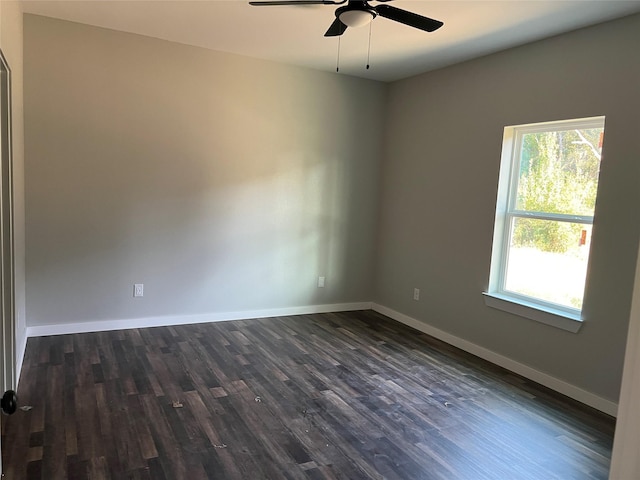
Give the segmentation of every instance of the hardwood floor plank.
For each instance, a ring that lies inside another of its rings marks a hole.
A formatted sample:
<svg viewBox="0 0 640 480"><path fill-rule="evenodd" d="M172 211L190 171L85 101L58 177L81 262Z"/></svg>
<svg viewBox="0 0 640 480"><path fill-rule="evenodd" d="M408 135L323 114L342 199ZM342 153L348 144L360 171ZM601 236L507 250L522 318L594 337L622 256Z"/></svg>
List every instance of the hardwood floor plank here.
<svg viewBox="0 0 640 480"><path fill-rule="evenodd" d="M614 419L374 312L360 311L32 338L28 341L20 385L20 402L34 407L2 420L3 465L8 479L161 479L172 480L224 479L345 480L371 479L486 480L602 480L607 479L614 428Z"/></svg>
<svg viewBox="0 0 640 480"><path fill-rule="evenodd" d="M137 440L142 458L146 460L159 457L149 427L147 420L144 416L144 410L139 396L129 396L128 398L129 418L133 427L131 430L132 437Z"/></svg>
<svg viewBox="0 0 640 480"><path fill-rule="evenodd" d="M12 470L15 473L7 473L7 475L11 474L16 476L13 478L25 478L29 480L38 480L42 479L42 460L27 463L26 474L24 475L14 475L19 470L17 469ZM9 469L8 472L12 472Z"/></svg>
<svg viewBox="0 0 640 480"><path fill-rule="evenodd" d="M147 419L154 419L149 424L149 428L153 438L160 462L161 469L171 478L186 478L186 469L184 464L180 446L174 439L171 429L167 421L163 410L159 403L169 401L164 397L152 397L148 395L142 395L141 402Z"/></svg>
<svg viewBox="0 0 640 480"><path fill-rule="evenodd" d="M46 395L48 401L45 406L44 450L43 451L43 472L49 472L52 478L66 478L66 445L64 427L64 410L63 399L66 398L63 388L63 366L61 360L59 363L55 360L49 367L47 372Z"/></svg>
<svg viewBox="0 0 640 480"><path fill-rule="evenodd" d="M89 465L88 461L80 461L77 455L68 455L66 461L67 459L67 478L77 480L84 480L88 478L89 474L87 470Z"/></svg>

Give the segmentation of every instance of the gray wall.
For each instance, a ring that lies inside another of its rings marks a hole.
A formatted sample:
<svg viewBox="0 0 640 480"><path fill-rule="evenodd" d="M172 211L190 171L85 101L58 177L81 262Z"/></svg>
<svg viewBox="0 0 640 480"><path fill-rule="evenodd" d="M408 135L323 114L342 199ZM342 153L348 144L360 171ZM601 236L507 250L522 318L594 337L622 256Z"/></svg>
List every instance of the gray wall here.
<svg viewBox="0 0 640 480"><path fill-rule="evenodd" d="M371 300L381 136L387 87L380 83L285 66L124 33L25 14L25 60L27 308L28 325L34 325L251 310ZM133 283L145 283L144 298L132 298ZM326 288L317 289L317 276L326 276Z"/></svg>
<svg viewBox="0 0 640 480"><path fill-rule="evenodd" d="M376 302L610 400L618 398L640 228L640 130L640 62L637 49L640 44L640 16L636 15L507 51L392 84L390 91L385 160L383 164ZM606 132L584 310L586 321L578 334L569 333L484 306L481 292L487 289L503 126L591 116L606 115ZM412 301L413 287L421 288L421 301Z"/></svg>

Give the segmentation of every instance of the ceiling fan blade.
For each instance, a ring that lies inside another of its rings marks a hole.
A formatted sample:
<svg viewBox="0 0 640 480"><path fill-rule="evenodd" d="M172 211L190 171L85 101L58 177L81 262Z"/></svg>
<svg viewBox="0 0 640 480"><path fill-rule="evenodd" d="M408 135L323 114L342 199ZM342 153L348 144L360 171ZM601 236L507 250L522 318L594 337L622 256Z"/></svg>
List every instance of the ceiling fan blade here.
<svg viewBox="0 0 640 480"><path fill-rule="evenodd" d="M249 4L253 6L275 6L308 5L338 5L346 2L346 0L342 1L324 0L265 0L263 1L250 1Z"/></svg>
<svg viewBox="0 0 640 480"><path fill-rule="evenodd" d="M376 12L381 16L398 22L407 25L429 32L435 31L443 25L443 22L419 15L411 12L387 5L380 5L375 7Z"/></svg>
<svg viewBox="0 0 640 480"><path fill-rule="evenodd" d="M339 36L343 34L346 30L347 26L340 21L339 18L336 18L327 31L324 35L326 37Z"/></svg>

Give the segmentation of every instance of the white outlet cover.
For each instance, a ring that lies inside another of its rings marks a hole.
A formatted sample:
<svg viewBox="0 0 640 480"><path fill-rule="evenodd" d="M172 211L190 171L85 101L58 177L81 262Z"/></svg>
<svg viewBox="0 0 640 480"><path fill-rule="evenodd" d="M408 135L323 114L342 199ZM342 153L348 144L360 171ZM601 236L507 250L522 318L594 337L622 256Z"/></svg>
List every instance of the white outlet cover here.
<svg viewBox="0 0 640 480"><path fill-rule="evenodd" d="M144 285L142 284L134 284L134 297L142 297L144 293Z"/></svg>

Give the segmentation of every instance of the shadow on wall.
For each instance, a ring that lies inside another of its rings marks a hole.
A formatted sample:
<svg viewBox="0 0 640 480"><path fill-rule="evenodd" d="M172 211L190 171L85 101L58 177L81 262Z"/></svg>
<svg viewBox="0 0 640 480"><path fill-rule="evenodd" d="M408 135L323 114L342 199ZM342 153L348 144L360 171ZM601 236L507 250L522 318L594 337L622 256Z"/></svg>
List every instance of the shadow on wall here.
<svg viewBox="0 0 640 480"><path fill-rule="evenodd" d="M305 152L294 152L277 157L270 172L243 178L241 174L219 175L219 169L213 167L210 175L192 176L190 182L180 175L169 185L162 185L170 172L150 174L142 179L133 174L83 187L86 202L76 205L72 216L51 213L48 253L44 252L38 277L46 285L41 300L50 307L49 313L66 311L78 316L76 321L146 316L250 310L353 301L348 295L354 291L352 279L366 276L367 261L350 262L349 258L367 260L368 244L361 244L362 252L354 251L363 234L367 243L372 241L371 232L365 231L371 220L359 219L353 195L355 177L343 160L321 158ZM132 283L145 283L145 299L132 299ZM74 291L81 300L67 305L59 300ZM326 277L325 288L317 288L318 275Z"/></svg>

